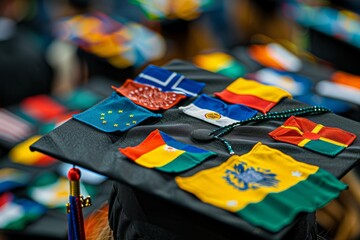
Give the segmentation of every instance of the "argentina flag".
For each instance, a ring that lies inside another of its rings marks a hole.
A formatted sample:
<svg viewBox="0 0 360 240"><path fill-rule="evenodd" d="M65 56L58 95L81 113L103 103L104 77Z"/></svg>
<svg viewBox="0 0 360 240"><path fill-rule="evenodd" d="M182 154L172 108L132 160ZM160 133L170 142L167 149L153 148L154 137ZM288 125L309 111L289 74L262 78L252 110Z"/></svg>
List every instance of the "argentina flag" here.
<svg viewBox="0 0 360 240"><path fill-rule="evenodd" d="M250 118L257 114L257 111L250 108L246 106L239 104L227 104L219 99L214 98L209 96L205 94L201 94L193 103L187 106L182 107L178 107L186 114L193 117L218 126L224 126L243 120Z"/></svg>

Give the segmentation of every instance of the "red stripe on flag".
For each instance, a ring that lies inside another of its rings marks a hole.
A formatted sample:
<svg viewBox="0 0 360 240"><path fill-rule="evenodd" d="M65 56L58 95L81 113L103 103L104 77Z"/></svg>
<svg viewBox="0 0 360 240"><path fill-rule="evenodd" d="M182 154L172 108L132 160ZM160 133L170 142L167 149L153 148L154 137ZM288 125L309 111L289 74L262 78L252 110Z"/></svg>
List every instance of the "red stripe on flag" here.
<svg viewBox="0 0 360 240"><path fill-rule="evenodd" d="M264 113L268 112L270 109L276 105L276 102L273 102L262 99L253 95L243 95L234 93L229 91L225 89L221 92L217 92L213 94L216 94L214 95L229 103L236 104L243 104L247 106L258 110Z"/></svg>
<svg viewBox="0 0 360 240"><path fill-rule="evenodd" d="M119 147L119 151L126 155L127 156L131 159L135 159L135 160L144 154L145 154L153 150L162 145L166 144L161 135L159 131L160 130L156 130L152 132L151 133L147 138L140 144L135 147L128 147L123 149ZM152 142L149 145L148 142Z"/></svg>

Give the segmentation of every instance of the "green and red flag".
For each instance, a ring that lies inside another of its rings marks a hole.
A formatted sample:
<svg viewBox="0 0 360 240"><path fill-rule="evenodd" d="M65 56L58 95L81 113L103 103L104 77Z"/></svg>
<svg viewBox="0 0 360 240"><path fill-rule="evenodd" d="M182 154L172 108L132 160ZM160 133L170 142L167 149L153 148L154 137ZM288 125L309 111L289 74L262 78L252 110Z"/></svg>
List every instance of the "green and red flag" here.
<svg viewBox="0 0 360 240"><path fill-rule="evenodd" d="M338 128L328 127L316 123L304 118L292 116L289 119L285 121L283 125L268 134L277 141L286 142L292 144L326 155L331 156L335 156L350 145L355 139L356 135Z"/></svg>

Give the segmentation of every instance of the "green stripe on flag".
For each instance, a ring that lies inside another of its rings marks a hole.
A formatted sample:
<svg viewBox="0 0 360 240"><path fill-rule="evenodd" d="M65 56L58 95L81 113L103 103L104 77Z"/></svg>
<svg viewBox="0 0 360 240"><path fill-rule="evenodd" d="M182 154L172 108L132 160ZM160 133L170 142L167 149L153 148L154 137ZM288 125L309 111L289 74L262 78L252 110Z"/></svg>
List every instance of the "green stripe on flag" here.
<svg viewBox="0 0 360 240"><path fill-rule="evenodd" d="M275 232L280 230L287 225L290 224L299 212L312 212L319 208L320 208L339 195L340 191L346 189L347 185L341 182L325 170L319 169L316 173L311 175L305 180L300 182L296 185L280 193L272 193L266 196L261 202L248 204L245 208L235 213L253 225L259 226L271 231Z"/></svg>
<svg viewBox="0 0 360 240"><path fill-rule="evenodd" d="M345 147L334 144L321 140L312 140L310 141L304 145L304 148L322 153L328 155L334 156L341 152L341 151L345 149Z"/></svg>
<svg viewBox="0 0 360 240"><path fill-rule="evenodd" d="M165 172L179 172L187 170L195 166L203 161L209 157L213 155L215 155L216 154L212 152L196 153L192 153L184 152L186 153L182 154L174 160L167 164L161 167L156 168L158 169Z"/></svg>

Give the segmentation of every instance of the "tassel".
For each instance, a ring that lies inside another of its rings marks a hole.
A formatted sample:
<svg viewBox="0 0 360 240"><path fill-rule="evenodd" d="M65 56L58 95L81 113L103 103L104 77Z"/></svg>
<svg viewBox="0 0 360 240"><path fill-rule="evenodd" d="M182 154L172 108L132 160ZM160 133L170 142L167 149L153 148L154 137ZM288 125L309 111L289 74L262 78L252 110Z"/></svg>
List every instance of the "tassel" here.
<svg viewBox="0 0 360 240"><path fill-rule="evenodd" d="M91 206L91 201L90 197L84 198L80 193L80 181L81 173L78 168L73 167L69 170L68 174L68 178L70 183L70 190L69 203L65 206L67 207L68 221L68 240L85 240L84 222L83 217L82 208L85 207Z"/></svg>

